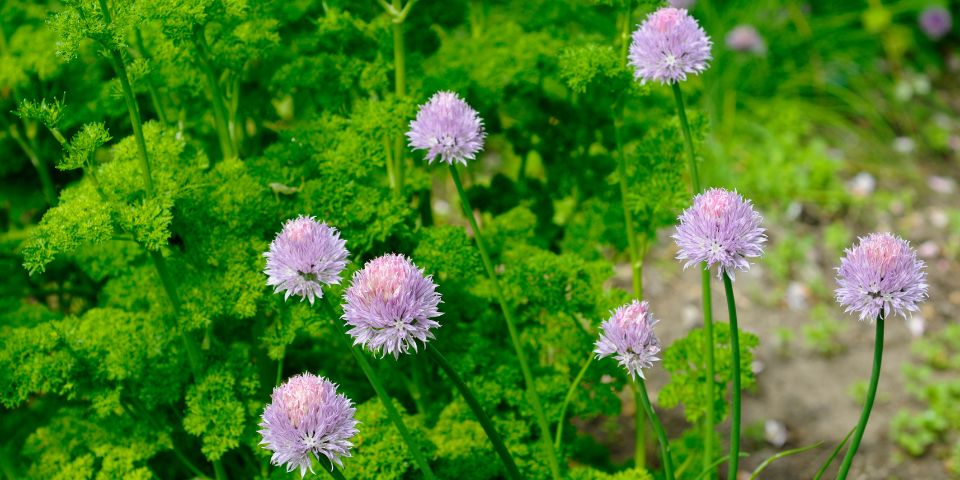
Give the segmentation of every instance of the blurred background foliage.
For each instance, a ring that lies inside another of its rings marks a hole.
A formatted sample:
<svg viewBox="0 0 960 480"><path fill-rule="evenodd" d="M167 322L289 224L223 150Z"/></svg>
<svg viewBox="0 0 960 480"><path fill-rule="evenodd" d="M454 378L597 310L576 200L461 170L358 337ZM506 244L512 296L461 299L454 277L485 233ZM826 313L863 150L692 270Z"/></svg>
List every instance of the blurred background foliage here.
<svg viewBox="0 0 960 480"><path fill-rule="evenodd" d="M658 85L638 86L625 66L625 36L659 1L419 0L402 22L403 56L395 52L396 12L373 0L210 0L58 1L6 0L0 6L0 320L0 468L8 478L183 478L213 475L210 461L222 461L230 478L285 477L258 445L258 417L276 380L277 360L288 374L308 370L331 378L360 405L361 434L346 468L350 478L417 478L418 473L398 435L322 311L303 303L284 301L265 287L262 253L283 221L302 213L316 216L341 229L353 260L347 274L384 251L404 252L438 280L445 301L437 341L484 403L528 478L545 478L547 471L500 314L445 175L402 148L402 135L417 106L439 89L457 91L481 113L490 134L484 154L466 170L469 194L488 233L553 422L571 381L589 355L597 327L610 309L630 299L613 275L627 245L617 178L615 127L621 127L631 192L626 201L647 251L689 201L682 145L670 90ZM683 84L707 184L735 188L759 204L774 232L767 261L780 293L802 271L808 249L819 247L836 253L854 236L845 218L867 222L875 209L865 208L862 192L884 175L922 182L917 156L952 167L960 154L960 120L956 117L960 34L932 40L917 25L927 0L697 2L692 11L715 41L711 69ZM441 478L488 479L502 475L492 449L464 403L423 359L413 356L375 362ZM611 362L598 362L588 371L569 409L562 451L574 479L644 478L603 434L627 407L624 374ZM958 393L930 383L931 370L957 369L947 359L957 344L954 336L919 346L912 393L930 407L922 417L896 417L897 444L918 456L959 427L951 406ZM690 422L702 415L696 329L671 352L663 407L683 406ZM818 353L836 354L835 326L822 310L801 334ZM141 116L155 195L148 193L127 102L132 97ZM763 49L735 52L723 40L736 25L753 25L764 41ZM907 189L873 198L871 207L908 209L919 200ZM198 338L203 362L197 372L190 369L179 334ZM678 443L679 463L694 461L700 440L690 431ZM157 255L175 278L176 304L157 273ZM398 157L407 167L399 194L386 169ZM830 299L829 278L806 278L816 296ZM960 252L956 227L950 259ZM822 234L793 239L816 226ZM960 15L956 1L939 4Z"/></svg>

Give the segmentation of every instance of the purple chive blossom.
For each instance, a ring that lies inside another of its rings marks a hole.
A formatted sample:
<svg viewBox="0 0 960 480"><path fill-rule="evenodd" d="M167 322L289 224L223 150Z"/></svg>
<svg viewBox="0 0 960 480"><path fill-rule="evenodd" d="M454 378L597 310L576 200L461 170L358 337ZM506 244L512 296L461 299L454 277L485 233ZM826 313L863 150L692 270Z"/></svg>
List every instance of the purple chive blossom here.
<svg viewBox="0 0 960 480"><path fill-rule="evenodd" d="M301 216L287 222L271 244L268 252L263 254L267 259L265 272L268 277L267 285L274 286L276 293L285 292L284 298L288 299L292 295L298 295L313 303L315 298L323 298L322 286L340 283L340 274L347 264L346 260L349 253L345 247L345 241L341 239L337 230L317 221L312 217Z"/></svg>
<svg viewBox="0 0 960 480"><path fill-rule="evenodd" d="M635 77L644 84L649 81L658 81L663 84L672 84L686 79L687 74L698 74L704 71L711 56L711 40L693 17L684 9L664 7L649 15L633 34L628 60L635 70Z"/></svg>
<svg viewBox="0 0 960 480"><path fill-rule="evenodd" d="M858 246L845 250L845 255L838 270L836 300L849 313L858 313L860 320L874 320L882 313L886 319L892 312L906 319L908 313L918 311L918 305L927 295L925 263L917 258L916 253L905 240L887 233L874 233L860 239Z"/></svg>
<svg viewBox="0 0 960 480"><path fill-rule="evenodd" d="M765 240L764 229L760 227L762 217L754 209L751 202L742 198L739 194L722 189L710 189L696 196L691 206L680 215L676 232L673 236L679 248L677 259L686 260L684 268L703 262L707 263L709 267L718 266L718 277L725 273L733 279L735 270L746 271L749 267L748 258L761 256Z"/></svg>
<svg viewBox="0 0 960 480"><path fill-rule="evenodd" d="M944 37L952 29L952 18L950 12L945 8L938 6L929 7L922 11L918 19L918 23L925 34L932 40L938 40Z"/></svg>
<svg viewBox="0 0 960 480"><path fill-rule="evenodd" d="M615 310L610 318L602 323L600 337L596 343L594 352L598 358L603 358L614 354L620 365L624 367L632 377L645 378L642 369L652 367L654 362L659 360L658 355L661 349L659 341L653 331L653 327L657 322L649 312L648 302L639 302L635 300L630 304L622 306Z"/></svg>
<svg viewBox="0 0 960 480"><path fill-rule="evenodd" d="M337 392L337 386L326 379L309 373L304 373L293 377L273 391L270 404L265 407L260 425L262 438L261 445L273 452L271 463L278 466L286 465L288 473L299 467L302 478L309 471L313 473L311 454L318 460L323 456L331 463L342 467L341 457L350 457L352 444L350 439L358 433L352 400Z"/></svg>
<svg viewBox="0 0 960 480"><path fill-rule="evenodd" d="M466 166L467 160L473 160L484 145L485 133L482 120L476 111L455 93L442 91L437 93L426 103L421 106L415 119L410 124L410 131L406 134L409 140L409 146L415 149L428 150L425 159L432 164L439 156L441 161L453 165L456 161Z"/></svg>
<svg viewBox="0 0 960 480"><path fill-rule="evenodd" d="M417 340L424 343L433 338L432 329L441 326L432 319L441 315L438 309L441 298L432 279L403 255L387 254L370 261L355 274L345 295L343 320L352 328L347 332L354 338L354 344L360 344L372 352L392 355L396 358L402 353L406 353L411 347L416 351L418 347Z"/></svg>
<svg viewBox="0 0 960 480"><path fill-rule="evenodd" d="M728 48L734 51L761 55L766 52L766 45L764 39L752 25L738 25L729 32L725 38L725 41Z"/></svg>

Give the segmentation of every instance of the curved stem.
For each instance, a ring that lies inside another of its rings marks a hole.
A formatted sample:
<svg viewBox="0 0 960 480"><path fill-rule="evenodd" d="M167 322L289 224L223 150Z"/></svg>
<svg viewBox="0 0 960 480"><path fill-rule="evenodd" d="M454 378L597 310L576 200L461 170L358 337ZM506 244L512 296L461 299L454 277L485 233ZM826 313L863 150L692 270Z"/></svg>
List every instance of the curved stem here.
<svg viewBox="0 0 960 480"><path fill-rule="evenodd" d="M173 308L175 315L179 317L181 312L181 304L172 278L166 265L165 259L160 251L151 251L149 252L161 281L163 287ZM200 377L200 355L198 347L187 334L186 332L181 332L180 336L184 345L192 372L195 379Z"/></svg>
<svg viewBox="0 0 960 480"><path fill-rule="evenodd" d="M657 436L659 442L665 477L668 480L674 480L670 445L664 429L650 402L646 388L645 381L641 376L634 379L635 389L640 398L640 402Z"/></svg>
<svg viewBox="0 0 960 480"><path fill-rule="evenodd" d="M321 302L331 319L332 323L337 330L341 338L349 345L349 349L377 394L389 417L407 445L424 478L432 480L436 478L431 469L418 444L399 415L389 395L383 386L378 376L363 353L354 345L350 344L349 337L343 326L340 322L340 318L330 301L328 296L324 295Z"/></svg>
<svg viewBox="0 0 960 480"><path fill-rule="evenodd" d="M406 7L400 7L400 0L393 0L392 8L398 13L394 15L392 27L394 51L395 77L395 93L398 98L406 97L406 78L405 57L404 22L410 6L412 6L413 0L408 0ZM394 168L397 184L396 194L402 197L404 188L405 152L405 137L401 134L394 142Z"/></svg>
<svg viewBox="0 0 960 480"><path fill-rule="evenodd" d="M635 295L639 298L642 297L642 276L638 254L637 240L633 222L633 218L628 205L628 192L626 162L621 136L622 111L618 117L614 119L614 125L615 139L618 152L618 173L622 205L624 214L625 228L628 239L628 256L630 263L632 275L632 283Z"/></svg>
<svg viewBox="0 0 960 480"><path fill-rule="evenodd" d="M149 197L153 197L153 184L148 154L142 129L142 122L135 96L129 81L124 63L121 54L115 50L111 52L113 66L120 81L123 93L129 114L132 127L139 154L139 158L144 177L145 189Z"/></svg>
<svg viewBox="0 0 960 480"><path fill-rule="evenodd" d="M730 332L731 364L732 399L731 416L730 450L728 467L728 478L733 479L737 478L739 459L741 412L741 389L740 364L739 335L735 302L731 279L725 271L722 276L726 295L728 309Z"/></svg>
<svg viewBox="0 0 960 480"><path fill-rule="evenodd" d="M233 158L235 154L233 147L233 141L227 121L227 116L223 93L220 88L219 81L208 53L209 48L204 33L203 25L195 25L193 40L198 53L199 63L211 95L214 119L222 154L224 159Z"/></svg>
<svg viewBox="0 0 960 480"><path fill-rule="evenodd" d="M513 313L507 302L486 246L485 240L475 218L467 196L460 179L457 167L451 163L449 167L453 181L460 197L462 208L473 231L477 246L487 273L493 285L494 290L506 321L510 338L516 353L526 387L526 391L533 408L540 433L540 439L548 456L548 462L553 478L557 480L561 478L559 462L553 444L550 440L550 432L546 416L537 393L534 378L527 362L513 318Z"/></svg>
<svg viewBox="0 0 960 480"><path fill-rule="evenodd" d="M19 130L15 124L10 124L10 135L21 148L35 169L41 182L42 191L49 207L53 207L57 205L58 199L52 178L48 170L45 162L37 155L35 151L21 136Z"/></svg>
<svg viewBox="0 0 960 480"><path fill-rule="evenodd" d="M509 478L518 480L522 477L510 453L489 417L485 412L482 406L456 371L435 347L425 348L427 353L448 376L460 392L474 413L505 467Z"/></svg>
<svg viewBox="0 0 960 480"><path fill-rule="evenodd" d="M703 263L701 267L701 283L704 324L704 352L706 375L706 391L707 405L704 423L704 439L703 462L705 470L710 470L715 467L714 462L715 407L714 403L715 391L714 338L712 316L712 302L710 286L710 273L707 264ZM678 83L673 83L672 87L688 159L691 178L691 184L694 195L698 194L701 190L701 186L694 148L685 109L682 93Z"/></svg>
<svg viewBox="0 0 960 480"><path fill-rule="evenodd" d="M694 194L700 193L701 187L698 170L693 146L691 133L686 115L682 93L678 83L674 82L672 85L679 118L684 139L688 158L688 162L691 174L692 184Z"/></svg>
<svg viewBox="0 0 960 480"><path fill-rule="evenodd" d="M559 451L561 445L563 428L565 423L565 417L568 406L582 379L595 358L592 352L591 353L587 360L573 381L565 396L562 404L554 442L555 449Z"/></svg>
<svg viewBox="0 0 960 480"><path fill-rule="evenodd" d="M217 460L213 462L216 480L225 480L228 478L221 460Z"/></svg>
<svg viewBox="0 0 960 480"><path fill-rule="evenodd" d="M881 369L884 333L884 318L881 312L876 321L876 327L875 342L873 364L870 383L862 412L854 434L850 441L850 445L845 455L837 477L838 480L844 480L847 476L865 431L874 402L877 390Z"/></svg>

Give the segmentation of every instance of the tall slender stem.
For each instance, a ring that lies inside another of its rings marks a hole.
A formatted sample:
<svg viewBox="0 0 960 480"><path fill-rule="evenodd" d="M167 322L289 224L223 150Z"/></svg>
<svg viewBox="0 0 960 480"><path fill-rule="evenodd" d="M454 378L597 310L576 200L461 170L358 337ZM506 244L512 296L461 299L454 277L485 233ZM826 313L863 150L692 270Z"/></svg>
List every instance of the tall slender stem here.
<svg viewBox="0 0 960 480"><path fill-rule="evenodd" d="M227 121L227 116L223 93L220 88L219 81L208 53L209 48L204 33L203 25L195 25L193 38L199 59L199 65L204 74L207 85L211 95L215 124L222 153L224 159L233 158L235 154L233 147L233 141Z"/></svg>
<svg viewBox="0 0 960 480"><path fill-rule="evenodd" d="M533 408L540 433L540 439L548 456L548 462L553 478L557 480L561 478L559 462L553 444L550 439L550 429L539 396L536 391L536 385L520 341L513 317L513 313L507 302L493 264L487 249L486 242L473 214L473 210L461 182L456 165L452 164L449 167L453 181L460 197L462 208L473 231L476 243L487 273L493 285L494 290L506 321L510 338L516 353L526 387L527 394Z"/></svg>
<svg viewBox="0 0 960 480"><path fill-rule="evenodd" d="M35 151L21 136L19 130L16 125L11 124L9 129L11 136L24 152L35 169L40 180L43 193L48 205L52 207L57 205L58 199L52 179L45 162L39 157Z"/></svg>
<svg viewBox="0 0 960 480"><path fill-rule="evenodd" d="M632 275L632 283L635 296L639 299L642 297L642 274L638 257L639 251L637 244L636 234L633 222L633 216L628 205L628 183L625 153L623 148L621 135L622 111L614 121L614 126L615 138L618 154L618 172L620 189L625 225L625 233L628 238L628 256L630 263Z"/></svg>
<svg viewBox="0 0 960 480"><path fill-rule="evenodd" d="M568 390L565 396L562 404L554 442L555 449L559 452L561 444L563 428L565 423L565 417L568 406L581 381L589 367L592 363L595 357L592 352L578 373Z"/></svg>
<svg viewBox="0 0 960 480"><path fill-rule="evenodd" d="M213 462L213 463L216 480L225 480L228 478L222 462L219 459Z"/></svg>
<svg viewBox="0 0 960 480"><path fill-rule="evenodd" d="M706 374L706 409L704 427L704 469L709 470L714 463L714 445L716 409L715 405L716 391L716 382L714 348L714 332L712 316L712 295L710 287L711 277L710 271L706 264L701 264L701 273L702 306L704 319L704 331L703 329L705 366ZM710 474L708 478L714 478L716 474Z"/></svg>
<svg viewBox="0 0 960 480"><path fill-rule="evenodd" d="M881 312L875 323L876 327L874 353L873 364L870 382L866 398L862 412L854 434L839 470L837 480L844 480L847 476L852 463L853 459L856 454L865 431L874 402L877 390L881 369L884 335L884 317Z"/></svg>
<svg viewBox="0 0 960 480"><path fill-rule="evenodd" d="M657 436L659 442L665 477L668 480L673 480L673 474L672 457L670 445L664 429L650 402L647 391L644 379L639 377L634 380L635 389L641 400L641 405L646 413L650 422Z"/></svg>
<svg viewBox="0 0 960 480"><path fill-rule="evenodd" d="M522 477L510 453L489 417L485 412L482 406L456 371L435 347L430 347L425 349L428 354L448 376L460 392L474 413L495 449L506 469L508 478L518 480Z"/></svg>
<svg viewBox="0 0 960 480"><path fill-rule="evenodd" d="M695 195L700 192L701 186L699 176L691 134L685 110L683 98L679 83L673 82L672 86L682 131L685 143L691 175L693 191Z"/></svg>
<svg viewBox="0 0 960 480"><path fill-rule="evenodd" d="M334 307L330 302L329 296L324 295L321 302L328 314L341 339L349 345L349 349L377 394L389 417L407 445L410 452L421 471L424 478L432 480L436 478L431 469L419 446L399 415L389 395L383 386L378 376L363 353L354 345L350 344L348 335L341 323Z"/></svg>
<svg viewBox="0 0 960 480"><path fill-rule="evenodd" d="M332 469L328 469L322 466L321 467L322 469L328 471L332 478L336 480L346 480L344 475L343 474L338 468L334 467Z"/></svg>
<svg viewBox="0 0 960 480"><path fill-rule="evenodd" d="M725 271L722 275L728 308L730 332L731 364L732 399L731 416L729 465L727 478L732 479L737 478L739 459L741 412L741 383L739 337L736 308L731 279Z"/></svg>
<svg viewBox="0 0 960 480"><path fill-rule="evenodd" d="M646 427L644 419L644 408L643 401L640 394L638 385L633 384L635 413L634 424L635 422L635 443L634 454L635 466L641 468L646 468Z"/></svg>
<svg viewBox="0 0 960 480"><path fill-rule="evenodd" d="M712 314L712 302L710 284L710 271L704 262L701 266L701 283L704 324L704 352L706 375L706 412L704 420L704 441L703 460L704 470L713 470L715 423L715 386L714 341ZM690 172L692 189L694 195L698 194L702 189L688 120L686 115L682 92L678 83L673 83L672 87L686 150ZM711 473L710 478L716 477Z"/></svg>
<svg viewBox="0 0 960 480"><path fill-rule="evenodd" d="M139 159L144 177L145 187L148 196L152 197L154 191L149 158L142 129L142 123L135 96L129 82L126 69L120 53L116 51L112 51L112 62L117 75L119 78L129 114L132 127L139 154Z"/></svg>
<svg viewBox="0 0 960 480"><path fill-rule="evenodd" d="M399 13L394 16L392 27L394 49L395 83L395 93L398 98L404 98L406 94L406 81L404 25L408 9L401 7L400 0L393 0L393 10ZM397 184L397 194L402 196L404 187L404 173L406 160L404 153L404 136L400 135L394 142L394 168ZM412 4L413 0L406 0Z"/></svg>
<svg viewBox="0 0 960 480"><path fill-rule="evenodd" d="M120 50L110 48L111 60L114 69L120 81L126 105L128 110L135 139L139 153L139 157L144 177L145 189L148 196L153 197L153 184L148 154L142 129L141 117L134 93L131 86ZM112 22L110 12L108 7L107 0L99 0L104 22L109 26Z"/></svg>
<svg viewBox="0 0 960 480"><path fill-rule="evenodd" d="M160 251L151 251L149 252L159 276L165 292L173 308L175 315L179 317L181 312L181 303L174 283L166 264L165 259ZM200 355L198 347L194 341L188 336L186 332L181 332L180 336L184 345L192 372L195 378L199 378L200 372Z"/></svg>

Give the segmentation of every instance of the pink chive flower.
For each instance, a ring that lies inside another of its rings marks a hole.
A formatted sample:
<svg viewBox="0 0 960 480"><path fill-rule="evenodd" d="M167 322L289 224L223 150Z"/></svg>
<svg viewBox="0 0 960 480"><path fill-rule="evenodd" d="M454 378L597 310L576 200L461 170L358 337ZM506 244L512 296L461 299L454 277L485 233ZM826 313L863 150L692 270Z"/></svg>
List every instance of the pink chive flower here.
<svg viewBox="0 0 960 480"><path fill-rule="evenodd" d="M688 74L699 74L706 69L711 58L711 40L693 17L684 9L665 7L651 13L633 34L629 52L629 63L633 66L636 78L644 84L650 81L658 81L662 84L671 84L685 80Z"/></svg>
<svg viewBox="0 0 960 480"><path fill-rule="evenodd" d="M309 373L294 376L273 390L270 403L264 409L259 432L262 436L261 446L273 452L270 463L277 466L285 465L288 473L299 467L302 478L308 471L313 472L311 455L321 461L321 455L329 461L332 470L335 464L342 467L341 457L351 457L352 439L358 432L352 400L337 392L337 386L326 379Z"/></svg>
<svg viewBox="0 0 960 480"><path fill-rule="evenodd" d="M763 38L756 29L756 28L750 25L738 25L729 32L725 38L725 42L728 48L734 51L759 55L763 55L766 51L766 44Z"/></svg>
<svg viewBox="0 0 960 480"><path fill-rule="evenodd" d="M418 347L417 341L424 343L433 338L432 329L441 326L433 318L441 315L438 309L441 297L431 276L425 276L424 272L403 255L387 254L367 262L363 269L355 273L345 296L343 320L352 328L347 332L354 338L354 344L360 344L372 352L392 355L396 358L402 353L407 353L411 347L416 351Z"/></svg>
<svg viewBox="0 0 960 480"><path fill-rule="evenodd" d="M938 6L932 6L923 10L919 16L918 21L922 31L932 40L939 40L948 34L952 27L952 17L948 9Z"/></svg>
<svg viewBox="0 0 960 480"><path fill-rule="evenodd" d="M409 146L415 149L427 150L425 158L430 164L439 156L441 161L452 165L456 162L466 165L467 160L473 160L484 145L485 133L482 120L476 111L455 93L442 91L437 93L426 103L421 105L415 120L411 121L409 131L406 135L409 140Z"/></svg>
<svg viewBox="0 0 960 480"><path fill-rule="evenodd" d="M758 257L763 253L762 247L765 241L764 229L760 227L763 218L754 209L752 203L736 193L722 189L710 189L696 196L691 207L685 210L679 217L679 224L673 237L679 248L677 259L686 261L684 268L703 262L707 263L710 268L718 266L718 277L725 273L733 279L735 270L747 271L750 265L747 258Z"/></svg>
<svg viewBox="0 0 960 480"><path fill-rule="evenodd" d="M885 319L893 312L906 319L909 313L919 310L918 304L927 297L927 289L925 265L918 257L907 241L888 233L874 233L860 239L858 245L846 250L838 270L836 300L849 313L858 313L860 320L874 320L882 313Z"/></svg>
<svg viewBox="0 0 960 480"><path fill-rule="evenodd" d="M649 312L648 302L639 302L635 300L630 304L621 306L612 312L612 316L601 324L601 332L600 337L596 343L594 352L598 359L613 355L632 377L645 378L642 369L652 367L654 362L659 360L658 355L661 349L659 341L653 331L653 327L657 322Z"/></svg>
<svg viewBox="0 0 960 480"><path fill-rule="evenodd" d="M272 242L268 251L263 254L267 259L265 273L268 277L267 285L274 287L276 293L285 292L285 301L292 295L298 295L313 304L315 298L322 298L324 285L340 284L340 274L345 267L347 258L349 253L345 247L345 241L341 239L337 230L317 221L313 218L302 215L295 219L288 221Z"/></svg>

